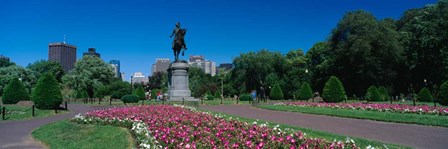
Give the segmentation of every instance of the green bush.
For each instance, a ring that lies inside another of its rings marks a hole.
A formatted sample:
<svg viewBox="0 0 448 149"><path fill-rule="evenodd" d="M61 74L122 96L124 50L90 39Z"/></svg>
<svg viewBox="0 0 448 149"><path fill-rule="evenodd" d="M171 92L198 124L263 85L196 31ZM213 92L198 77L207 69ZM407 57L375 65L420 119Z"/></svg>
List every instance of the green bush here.
<svg viewBox="0 0 448 149"><path fill-rule="evenodd" d="M3 92L2 100L3 104L15 104L20 101L23 100L30 100L29 94L27 92L24 86L21 81L20 82L18 78L14 78L16 79L13 79L8 83Z"/></svg>
<svg viewBox="0 0 448 149"><path fill-rule="evenodd" d="M381 101L382 99L382 97L380 93L376 87L374 86L370 86L368 89L366 94L365 97L367 100L368 101Z"/></svg>
<svg viewBox="0 0 448 149"><path fill-rule="evenodd" d="M284 99L284 95L279 85L277 83L272 89L270 93L270 99L273 100L280 100Z"/></svg>
<svg viewBox="0 0 448 149"><path fill-rule="evenodd" d="M440 86L439 97L440 95L439 99L439 102L441 105L448 106L448 81L446 81Z"/></svg>
<svg viewBox="0 0 448 149"><path fill-rule="evenodd" d="M239 99L241 101L252 101L252 97L248 94L244 94L240 96Z"/></svg>
<svg viewBox="0 0 448 149"><path fill-rule="evenodd" d="M137 103L139 101L139 97L137 95L131 94L129 95L125 95L121 98L122 102L126 104L127 103Z"/></svg>
<svg viewBox="0 0 448 149"><path fill-rule="evenodd" d="M34 90L32 94L32 99L36 107L36 108L43 109L52 109L59 106L62 102L62 95L61 90L58 83L56 79L52 74L48 73L46 73L40 77Z"/></svg>
<svg viewBox="0 0 448 149"><path fill-rule="evenodd" d="M142 86L143 85L139 85L139 87L135 90L134 95L138 96L138 99L141 100L145 100L146 98L144 90Z"/></svg>
<svg viewBox="0 0 448 149"><path fill-rule="evenodd" d="M431 102L433 101L433 97L430 91L425 87L421 89L418 94L418 101L425 102Z"/></svg>
<svg viewBox="0 0 448 149"><path fill-rule="evenodd" d="M214 94L214 98L219 98L220 100L221 96L221 92L220 91L216 91L215 96Z"/></svg>
<svg viewBox="0 0 448 149"><path fill-rule="evenodd" d="M380 86L378 89L379 92L381 96L382 100L382 101L386 101L390 100L390 97L388 91L384 86Z"/></svg>
<svg viewBox="0 0 448 149"><path fill-rule="evenodd" d="M213 96L210 90L209 90L205 93L205 97L206 96L210 95Z"/></svg>
<svg viewBox="0 0 448 149"><path fill-rule="evenodd" d="M159 89L152 89L151 92L151 99L156 99L157 97L157 91L158 93Z"/></svg>
<svg viewBox="0 0 448 149"><path fill-rule="evenodd" d="M207 100L214 100L215 97L211 95L206 95Z"/></svg>
<svg viewBox="0 0 448 149"><path fill-rule="evenodd" d="M296 95L296 99L301 100L307 100L313 97L313 95L310 85L306 82L304 83L303 83L300 89L297 93Z"/></svg>
<svg viewBox="0 0 448 149"><path fill-rule="evenodd" d="M327 82L326 82L324 87L322 96L324 101L327 102L339 102L343 101L346 97L344 88L342 84L338 78L334 76L331 76Z"/></svg>

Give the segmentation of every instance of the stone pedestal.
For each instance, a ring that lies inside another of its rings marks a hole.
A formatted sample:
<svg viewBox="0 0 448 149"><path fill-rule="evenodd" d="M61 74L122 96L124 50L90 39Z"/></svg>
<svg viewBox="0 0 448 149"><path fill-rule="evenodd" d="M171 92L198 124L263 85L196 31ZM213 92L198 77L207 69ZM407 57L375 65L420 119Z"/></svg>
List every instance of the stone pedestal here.
<svg viewBox="0 0 448 149"><path fill-rule="evenodd" d="M196 100L191 96L191 92L189 89L189 85L188 74L189 66L188 62L184 61L177 61L172 63L171 63L168 70L168 78L169 82L168 83L168 88L169 100L177 100L175 101L188 100L186 101Z"/></svg>

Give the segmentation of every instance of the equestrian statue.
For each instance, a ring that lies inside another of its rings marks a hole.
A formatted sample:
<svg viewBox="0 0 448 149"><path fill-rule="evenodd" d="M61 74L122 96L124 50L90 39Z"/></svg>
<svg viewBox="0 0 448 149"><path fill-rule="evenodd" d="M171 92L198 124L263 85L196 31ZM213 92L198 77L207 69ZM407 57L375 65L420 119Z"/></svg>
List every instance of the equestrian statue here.
<svg viewBox="0 0 448 149"><path fill-rule="evenodd" d="M184 51L187 50L187 48L184 39L187 29L183 28L180 28L180 22L176 23L175 28L173 30L172 34L170 36L171 39L174 35L174 39L172 44L172 48L174 53L175 59L175 61L178 61L179 54L182 49L185 49L182 52L182 56L184 56Z"/></svg>

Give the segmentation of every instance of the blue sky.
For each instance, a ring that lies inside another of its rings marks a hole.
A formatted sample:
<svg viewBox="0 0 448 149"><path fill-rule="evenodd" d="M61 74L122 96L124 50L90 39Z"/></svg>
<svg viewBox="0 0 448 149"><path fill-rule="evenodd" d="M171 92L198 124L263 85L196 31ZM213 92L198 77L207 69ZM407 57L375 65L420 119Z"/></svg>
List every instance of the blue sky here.
<svg viewBox="0 0 448 149"><path fill-rule="evenodd" d="M398 19L406 9L422 7L427 4L436 3L436 0L327 0L323 1L315 0L228 0L224 1L214 0L184 0L180 1L168 0L124 0L120 1L112 0L0 0L0 54L8 57L19 65L25 66L38 60L48 58L48 42L63 42L65 33L67 43L77 45L78 60L89 47L95 47L106 62L113 59L121 60L121 69L128 78L133 72L142 72L146 75L150 74L152 65L156 58L173 58L169 36L176 22L181 22L181 26L188 29L186 40L188 48L186 55L181 59L188 59L188 55L204 55L206 59L221 63L230 63L234 57L246 52L267 49L285 54L292 49L302 49L306 51L316 42L326 40L337 23L346 12L361 9L371 12L379 19L390 17Z"/></svg>

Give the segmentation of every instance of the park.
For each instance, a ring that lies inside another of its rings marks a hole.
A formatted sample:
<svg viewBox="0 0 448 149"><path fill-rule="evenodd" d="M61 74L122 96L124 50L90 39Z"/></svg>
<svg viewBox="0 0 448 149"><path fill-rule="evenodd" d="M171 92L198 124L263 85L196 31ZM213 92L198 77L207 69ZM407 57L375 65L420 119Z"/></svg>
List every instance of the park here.
<svg viewBox="0 0 448 149"><path fill-rule="evenodd" d="M196 38L189 38L191 34L199 34L194 27L174 22L175 27L170 37L172 45L165 43L164 47L175 54L166 71L153 73L146 83L136 83L116 77L113 67L98 56L86 55L76 61L71 71L64 71L65 67L60 63L48 60L38 60L23 67L6 58L0 58L0 148L103 149L121 149L144 148L150 149L175 148L205 149L210 148L280 148L299 149L315 148L322 149L345 148L388 149L415 148L442 149L448 146L448 68L448 1L441 0L434 3L405 10L398 19L388 18L381 19L366 10L353 10L345 12L336 23L326 39L315 43L308 49L294 49L284 52L267 49L244 51L232 58L232 68L219 70L216 75L206 74L203 69L188 64L184 55L194 50Z"/></svg>

